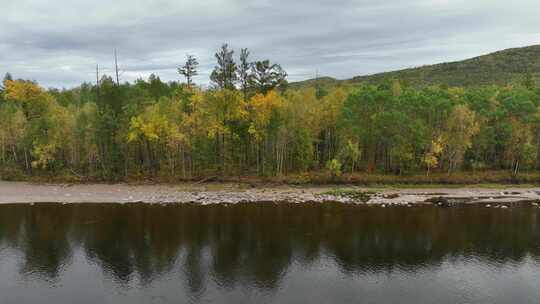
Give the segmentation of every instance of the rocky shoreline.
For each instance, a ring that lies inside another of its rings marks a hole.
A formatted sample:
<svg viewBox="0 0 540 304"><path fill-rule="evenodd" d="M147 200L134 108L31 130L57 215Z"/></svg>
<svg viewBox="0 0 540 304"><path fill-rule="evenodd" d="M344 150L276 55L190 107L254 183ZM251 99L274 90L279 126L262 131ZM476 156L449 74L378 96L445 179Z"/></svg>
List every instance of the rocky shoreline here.
<svg viewBox="0 0 540 304"><path fill-rule="evenodd" d="M253 187L242 184L189 184L167 185L89 184L33 184L21 182L0 182L0 203L143 203L158 204L177 203L218 204L253 203L276 203L280 202L299 203L314 203L335 202L360 205L385 207L400 206L436 205L442 207L449 207L466 204L478 204L494 208L508 208L513 206L528 205L537 207L540 202L540 188L519 188L497 189L471 188L391 189L379 189L356 187L302 187L280 186Z"/></svg>

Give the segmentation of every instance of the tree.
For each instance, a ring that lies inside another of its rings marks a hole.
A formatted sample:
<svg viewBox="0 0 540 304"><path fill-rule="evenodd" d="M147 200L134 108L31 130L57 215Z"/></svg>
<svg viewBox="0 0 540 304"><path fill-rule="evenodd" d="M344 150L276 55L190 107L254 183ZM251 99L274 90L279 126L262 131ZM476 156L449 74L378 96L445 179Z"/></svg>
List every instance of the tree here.
<svg viewBox="0 0 540 304"><path fill-rule="evenodd" d="M157 159L158 155L154 151L164 146L165 153L168 157L168 166L172 175L174 175L175 169L174 153L178 150L179 146L185 142L186 138L182 129L182 116L178 102L167 98L162 98L157 104L151 105L145 108L143 113L131 118L129 129L127 136L127 142L141 141L146 150L149 166L153 174L156 174L159 169L159 163ZM157 148L152 146L157 144Z"/></svg>
<svg viewBox="0 0 540 304"><path fill-rule="evenodd" d="M182 67L178 69L178 73L182 75L186 78L187 84L190 88L192 86L193 82L193 77L197 75L198 75L197 68L199 64L196 58L192 55L187 54L186 60L185 64Z"/></svg>
<svg viewBox="0 0 540 304"><path fill-rule="evenodd" d="M97 105L93 102L88 102L78 107L78 108L75 114L73 142L73 166L78 169L82 170L82 174L89 174L93 175L97 172L98 156L99 151L98 151L96 130L97 116Z"/></svg>
<svg viewBox="0 0 540 304"><path fill-rule="evenodd" d="M443 152L443 148L444 144L442 143L442 139L440 136L435 139L436 140L432 140L428 150L426 152L422 160L426 166L427 170L425 175L429 175L431 170L432 169L437 167L439 163L439 157L442 152Z"/></svg>
<svg viewBox="0 0 540 304"><path fill-rule="evenodd" d="M1 84L0 85L0 92L2 92L5 88L5 84L6 86L7 81L12 81L13 79L12 75L8 72L9 73L6 73Z"/></svg>
<svg viewBox="0 0 540 304"><path fill-rule="evenodd" d="M45 91L34 82L18 80L17 81L9 80L6 81L5 98L8 102L13 103L21 108L27 123L25 131L23 150L26 169L30 171L31 167L45 169L55 160L56 153L65 140L65 132L69 130L67 123L67 119L68 113L66 108L59 105L51 94ZM29 151L30 153L33 159L29 159Z"/></svg>
<svg viewBox="0 0 540 304"><path fill-rule="evenodd" d="M265 94L269 91L284 85L286 84L287 73L283 70L279 64L271 64L269 60L255 62L252 67L252 75L249 79L250 81L250 85L259 93Z"/></svg>
<svg viewBox="0 0 540 304"><path fill-rule="evenodd" d="M118 88L120 85L120 80L119 82L120 77L119 76L118 59L117 55L117 51L115 48L114 53L115 67L116 85Z"/></svg>
<svg viewBox="0 0 540 304"><path fill-rule="evenodd" d="M337 122L343 110L343 106L347 95L345 90L341 88L335 88L329 91L322 97L316 93L316 94L320 101L322 107L321 112L321 126L323 129L321 135L321 143L320 154L321 162L332 159L337 153L339 149L339 133L337 129ZM318 89L316 92L320 92Z"/></svg>
<svg viewBox="0 0 540 304"><path fill-rule="evenodd" d="M389 99L388 95L377 88L373 86L368 86L361 89L356 90L349 94L344 103L338 123L340 133L350 139L359 143L363 150L362 155L368 160L368 171L371 172L375 170L377 155L377 149L376 151L378 137L376 135L375 122L378 114L384 111L385 100Z"/></svg>
<svg viewBox="0 0 540 304"><path fill-rule="evenodd" d="M247 48L242 48L240 55L240 64L238 70L238 78L240 83L240 87L243 93L244 99L246 102L248 98L248 91L250 87L250 83L252 75L250 71L251 71L252 63L248 62L248 58L250 53Z"/></svg>
<svg viewBox="0 0 540 304"><path fill-rule="evenodd" d="M318 153L318 136L322 130L321 118L323 114L322 109L322 105L316 96L316 90L313 88L307 88L296 91L292 90L285 94L285 104L281 113L282 118L279 128L279 132L283 145L287 147L286 155L290 155L288 161L294 164L288 169L298 171L304 171L315 167L320 164L316 162Z"/></svg>
<svg viewBox="0 0 540 304"><path fill-rule="evenodd" d="M52 102L52 96L47 93L34 82L30 81L17 80L17 81L10 80L5 81L5 90L4 97L7 101L11 101L20 104L27 119L38 118L47 107L50 102Z"/></svg>
<svg viewBox="0 0 540 304"><path fill-rule="evenodd" d="M476 113L469 109L468 105L455 105L445 123L443 135L442 137L446 147L444 148L446 159L448 163L448 171L450 172L456 170L461 164L466 151L472 146L472 137L480 131L480 126L476 117Z"/></svg>
<svg viewBox="0 0 540 304"><path fill-rule="evenodd" d="M358 143L350 140L348 140L341 152L340 155L342 159L343 159L350 164L351 174L354 173L355 167L357 162L361 155L361 152Z"/></svg>
<svg viewBox="0 0 540 304"><path fill-rule="evenodd" d="M237 68L236 64L233 58L234 51L229 49L228 44L223 44L220 49L215 55L216 61L217 59L217 64L211 74L210 78L215 87L221 89L226 89L231 90L235 89L235 84L237 80L237 73L236 75Z"/></svg>
<svg viewBox="0 0 540 304"><path fill-rule="evenodd" d="M239 92L235 90L224 89L210 92L206 97L201 104L199 104L196 110L201 113L202 119L205 123L206 127L206 133L208 138L214 140L216 156L215 163L220 174L224 175L226 171L227 159L231 155L227 152L231 150L228 146L233 140L236 135L234 126L247 117L247 113L245 103Z"/></svg>
<svg viewBox="0 0 540 304"><path fill-rule="evenodd" d="M392 78L383 79L375 85L336 84L317 80L306 85L286 87L286 74L280 66L267 60L251 63L248 49L241 49L237 67L233 59L233 52L225 43L216 54L217 63L211 75L212 87L208 91L193 84L193 78L197 73L197 60L191 55L177 72L186 77L187 84L176 81L165 83L154 73L148 78L120 84L119 77L112 77L97 73L96 84L85 83L72 89L44 89L34 81L14 80L8 73L0 85L0 175L71 172L80 177L90 177L113 181L131 176L141 178L150 175L184 178L255 174L270 176L329 170L336 176L341 172L365 171L397 174L426 172L428 176L435 169L452 171L482 168L490 170L511 169L514 176L526 168L540 168L540 91L535 87L533 74L528 73L521 85L462 88L445 85L418 88Z"/></svg>
<svg viewBox="0 0 540 304"><path fill-rule="evenodd" d="M536 147L532 143L532 134L530 125L529 125L514 118L510 119L511 135L509 144L507 146L507 156L511 164L512 172L513 175L517 175L521 166L531 165L534 160L536 152Z"/></svg>
<svg viewBox="0 0 540 304"><path fill-rule="evenodd" d="M278 118L279 112L283 109L285 101L276 91L269 91L266 95L260 94L256 94L248 101L249 115L249 125L248 132L254 139L256 145L257 171L260 174L266 174L267 160L266 154L270 144L270 138L272 130L272 126ZM275 164L275 171L280 173L281 165L280 161L283 155L283 150L281 146L276 146L276 157L278 160Z"/></svg>
<svg viewBox="0 0 540 304"><path fill-rule="evenodd" d="M125 153L121 134L127 123L125 117L123 117L124 111L127 108L130 101L125 98L125 94L128 84L118 86L111 77L105 75L100 79L99 92L99 99L97 103L96 134L99 158L98 157L101 168L102 175L114 179L120 178L125 172Z"/></svg>
<svg viewBox="0 0 540 304"><path fill-rule="evenodd" d="M3 164L7 163L10 153L15 157L14 162L18 162L16 151L22 142L23 142L26 131L27 120L20 108L13 104L4 104L0 106L0 158Z"/></svg>
<svg viewBox="0 0 540 304"><path fill-rule="evenodd" d="M533 76L531 72L529 70L525 75L523 81L523 86L530 90L533 90L535 87L535 81Z"/></svg>
<svg viewBox="0 0 540 304"><path fill-rule="evenodd" d="M268 127L273 117L284 105L284 99L275 91L269 91L266 95L260 94L256 94L249 100L250 118L250 126L248 132L258 140L260 140L264 137Z"/></svg>
<svg viewBox="0 0 540 304"><path fill-rule="evenodd" d="M3 102L4 98L4 92L6 84L8 81L12 81L13 79L10 73L6 73L3 79L2 83L0 83L0 104Z"/></svg>
<svg viewBox="0 0 540 304"><path fill-rule="evenodd" d="M342 165L340 161L336 159L331 159L333 160L329 160L326 164L326 168L330 174L332 179L332 180L336 180L337 177L341 176L342 172Z"/></svg>
<svg viewBox="0 0 540 304"><path fill-rule="evenodd" d="M148 82L149 80L149 85L148 90L156 102L162 97L167 96L167 85L161 81L160 77L155 75L156 74L151 74L149 77Z"/></svg>

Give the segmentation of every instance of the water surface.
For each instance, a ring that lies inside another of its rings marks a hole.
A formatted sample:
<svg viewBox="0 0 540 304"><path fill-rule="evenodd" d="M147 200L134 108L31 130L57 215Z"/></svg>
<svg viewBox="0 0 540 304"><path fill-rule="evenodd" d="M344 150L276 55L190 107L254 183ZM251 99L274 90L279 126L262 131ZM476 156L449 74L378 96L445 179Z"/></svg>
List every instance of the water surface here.
<svg viewBox="0 0 540 304"><path fill-rule="evenodd" d="M357 207L333 204L258 204L198 206L194 205L94 204L37 204L0 205L0 303L79 303L361 303L538 303L540 299L540 210L531 208L516 208L500 210L477 207L464 207L445 209L432 207L395 208Z"/></svg>

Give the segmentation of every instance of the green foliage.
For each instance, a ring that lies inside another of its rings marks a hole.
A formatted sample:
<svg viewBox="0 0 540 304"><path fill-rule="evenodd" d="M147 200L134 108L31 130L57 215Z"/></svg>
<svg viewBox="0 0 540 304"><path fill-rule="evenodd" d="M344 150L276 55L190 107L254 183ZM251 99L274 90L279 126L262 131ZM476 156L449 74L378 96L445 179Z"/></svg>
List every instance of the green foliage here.
<svg viewBox="0 0 540 304"><path fill-rule="evenodd" d="M362 84L378 85L388 79L399 79L408 85L420 88L436 85L448 87L467 87L492 85L505 86L511 84L523 84L529 87L540 79L540 45L519 48L509 49L461 61L437 64L365 76L358 76L348 80L337 80L329 77L309 80L290 84L292 88L299 88L309 86L313 86L316 81L325 88L329 88L341 85ZM529 76L524 80L525 72Z"/></svg>
<svg viewBox="0 0 540 304"><path fill-rule="evenodd" d="M342 170L342 165L340 161L336 159L332 159L327 162L326 167L332 178L335 178L341 176L342 173L341 168Z"/></svg>
<svg viewBox="0 0 540 304"><path fill-rule="evenodd" d="M349 139L341 151L340 156L340 158L349 164L350 170L352 174L355 170L355 167L361 155L361 151L359 147L359 144L350 140Z"/></svg>
<svg viewBox="0 0 540 304"><path fill-rule="evenodd" d="M197 68L199 64L196 58L192 55L187 55L185 64L180 68L178 69L178 73L182 75L186 78L187 85L190 86L193 84L193 77L197 75L198 75L198 73Z"/></svg>
<svg viewBox="0 0 540 304"><path fill-rule="evenodd" d="M111 77L103 76L98 85L86 84L70 90L45 90L35 83L6 77L0 89L0 166L7 176L73 173L76 177L109 180L117 180L131 177L163 177L183 179L246 175L279 176L288 175L332 177L335 181L345 172L345 180L364 174L394 174L406 177L421 173L421 181L472 169L475 178L487 177L481 173L488 170L505 170L516 178L520 174L540 168L540 93L528 75L525 82L514 85L473 87L431 86L417 87L412 79L386 78L376 85L346 86L325 86L330 80L322 78L310 87L285 89L285 71L266 60L250 64L247 50L242 50L239 70L233 60L233 51L225 44L216 55L218 63L211 77L214 87L206 91L192 84L164 83L155 75L131 83L117 84ZM495 57L517 55L512 51Z"/></svg>
<svg viewBox="0 0 540 304"><path fill-rule="evenodd" d="M229 48L228 44L223 44L219 50L215 53L215 57L217 61L217 64L211 74L210 79L216 88L223 89L228 89L230 90L235 88L235 84L237 80L237 67L233 57L234 51Z"/></svg>
<svg viewBox="0 0 540 304"><path fill-rule="evenodd" d="M265 60L261 61L258 61L252 64L252 72L251 76L248 81L251 88L252 88L257 92L265 94L272 90L276 89L278 87L285 85L287 74L278 64L271 64L269 60Z"/></svg>

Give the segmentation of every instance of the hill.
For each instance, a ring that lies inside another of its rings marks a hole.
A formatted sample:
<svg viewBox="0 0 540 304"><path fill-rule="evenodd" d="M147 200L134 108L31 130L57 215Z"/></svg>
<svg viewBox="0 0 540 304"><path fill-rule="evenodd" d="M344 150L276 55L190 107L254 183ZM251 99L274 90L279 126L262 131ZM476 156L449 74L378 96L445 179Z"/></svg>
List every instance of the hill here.
<svg viewBox="0 0 540 304"><path fill-rule="evenodd" d="M540 79L540 44L526 47L509 49L460 61L429 65L407 69L364 76L358 76L345 80L338 80L328 77L319 78L318 82L320 86L325 87L341 84L377 84L386 79L399 79L417 87L440 84L451 86L461 86L504 85L521 81L526 73L530 72L538 83ZM300 87L314 85L317 81L313 79L292 83L290 87Z"/></svg>

